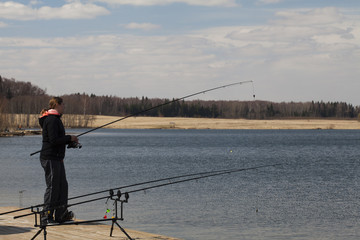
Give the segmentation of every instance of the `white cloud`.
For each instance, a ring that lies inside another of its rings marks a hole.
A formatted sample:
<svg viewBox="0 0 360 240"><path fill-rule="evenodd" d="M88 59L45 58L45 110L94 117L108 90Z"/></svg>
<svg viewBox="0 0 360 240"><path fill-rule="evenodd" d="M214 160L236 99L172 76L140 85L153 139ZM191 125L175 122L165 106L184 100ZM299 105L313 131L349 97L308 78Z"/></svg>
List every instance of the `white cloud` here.
<svg viewBox="0 0 360 240"><path fill-rule="evenodd" d="M266 25L255 26L222 27L205 30L197 33L196 36L205 38L212 43L205 46L212 45L219 49L216 59L225 60L216 66L222 68L230 73L247 74L252 68L253 74L274 82L268 86L267 91L279 91L275 86L284 88L283 97L294 100L294 96L301 92L301 96L310 99L347 101L359 104L360 102L350 95L355 95L354 86L360 87L360 82L355 78L360 72L358 65L360 61L360 21L352 16L345 16L336 8L325 8L324 9L284 11L276 15L277 19ZM347 91L352 93L345 96L337 96L336 91L340 83L347 85ZM240 71L235 71L235 65ZM265 88L262 94L266 94ZM319 94L321 88L323 92Z"/></svg>
<svg viewBox="0 0 360 240"><path fill-rule="evenodd" d="M0 2L0 16L1 18L10 19L17 19L22 20L35 19L36 17L36 11L32 9L32 8L22 4L15 2L10 1L8 2Z"/></svg>
<svg viewBox="0 0 360 240"><path fill-rule="evenodd" d="M159 25L154 24L150 23L137 23L134 22L124 25L125 28L130 29L138 29L148 31L161 28L161 26Z"/></svg>
<svg viewBox="0 0 360 240"><path fill-rule="evenodd" d="M255 26L221 27L201 31L198 37L205 36L208 41L212 41L216 46L241 51L250 46L252 49L256 48L262 51L267 51L270 57L278 56L279 58L294 55L314 54L325 52L335 54L338 50L346 48L349 50L354 50L356 55L356 49L360 48L360 25L359 21L354 21L349 18L346 18L335 9L331 8L319 9L309 11L290 11L278 13L276 16L282 18L272 21L269 25ZM306 19L301 22L304 24L297 24L306 14ZM249 56L254 56L253 52L249 52Z"/></svg>
<svg viewBox="0 0 360 240"><path fill-rule="evenodd" d="M162 5L166 5L176 3L184 3L189 5L202 6L220 6L229 7L238 6L238 5L235 0L95 0L98 2L102 2L113 5L126 5L145 6Z"/></svg>
<svg viewBox="0 0 360 240"><path fill-rule="evenodd" d="M78 2L71 2L60 7L56 8L45 6L40 8L36 8L15 2L9 1L7 2L0 2L0 18L8 19L21 20L49 19L89 19L97 17L97 16L106 15L110 13L108 10L103 7L91 3L85 4Z"/></svg>
<svg viewBox="0 0 360 240"><path fill-rule="evenodd" d="M273 23L284 25L304 25L309 26L313 25L332 24L338 23L343 20L343 16L336 7L327 7L325 8L310 9L298 10L294 10L280 11L275 14L279 18Z"/></svg>
<svg viewBox="0 0 360 240"><path fill-rule="evenodd" d="M53 18L68 19L89 19L94 18L98 16L110 14L110 12L106 9L102 7L92 4L83 4L79 2L74 2L72 3L66 4L59 8L41 7L38 12L40 18L49 19Z"/></svg>
<svg viewBox="0 0 360 240"><path fill-rule="evenodd" d="M211 86L242 80L255 80L256 95L261 99L276 101L302 101L315 100L347 101L354 104L360 104L357 91L360 87L358 79L360 72L358 65L360 61L360 20L353 16L343 15L341 10L333 9L319 9L315 10L283 11L277 15L275 20L264 25L221 27L197 31L187 35L165 36L139 36L126 34L93 36L80 36L61 38L0 38L0 56L8 56L0 59L0 71L2 76L13 77L19 80L30 81L39 86L47 89L50 94L81 92L122 96L175 97ZM249 91L242 93L240 88L233 93L228 92L222 96L226 99L249 99ZM297 25L295 20L306 14L308 25ZM344 89L345 95L339 95L338 89ZM313 24L317 20L322 24ZM322 13L320 17L315 13ZM177 86L181 86L181 93Z"/></svg>
<svg viewBox="0 0 360 240"><path fill-rule="evenodd" d="M104 35L102 36L74 37L70 38L29 39L17 38L0 38L0 45L8 47L0 49L0 55L11 55L6 60L0 58L0 72L5 76L10 76L20 80L25 79L45 88L52 94L70 93L75 91L99 94L112 94L120 96L133 96L150 95L152 91L177 81L192 82L199 76L206 79L214 78L208 66L213 60L213 54L203 53L197 49L198 40L185 36L158 36L142 37L127 35ZM165 96L169 97L178 95L174 88L174 92L167 92ZM106 93L102 92L105 86L111 86ZM153 93L153 97L162 96ZM190 91L192 86L187 86ZM86 83L91 80L91 84Z"/></svg>

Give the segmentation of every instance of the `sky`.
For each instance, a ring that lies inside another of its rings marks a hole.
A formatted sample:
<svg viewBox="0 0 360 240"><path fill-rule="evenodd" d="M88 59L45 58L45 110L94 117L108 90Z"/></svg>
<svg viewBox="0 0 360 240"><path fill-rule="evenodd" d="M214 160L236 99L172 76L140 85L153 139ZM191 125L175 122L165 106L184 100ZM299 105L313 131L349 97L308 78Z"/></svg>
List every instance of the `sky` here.
<svg viewBox="0 0 360 240"><path fill-rule="evenodd" d="M123 97L178 98L200 91L231 83L252 80L254 84L237 85L200 95L194 99L215 100L253 100L253 88L257 99L276 102L338 101L360 106L360 0L64 0L33 0L29 1L0 1L0 76L32 83L44 89L51 95L82 93Z"/></svg>

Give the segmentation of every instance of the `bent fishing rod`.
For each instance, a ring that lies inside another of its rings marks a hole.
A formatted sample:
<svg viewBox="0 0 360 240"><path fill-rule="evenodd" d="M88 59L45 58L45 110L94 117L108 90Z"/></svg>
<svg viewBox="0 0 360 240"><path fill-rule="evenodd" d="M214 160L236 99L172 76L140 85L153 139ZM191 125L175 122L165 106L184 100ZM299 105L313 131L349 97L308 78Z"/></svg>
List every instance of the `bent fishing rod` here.
<svg viewBox="0 0 360 240"><path fill-rule="evenodd" d="M67 199L71 200L79 198L108 192L112 193L117 190L119 191L121 189L144 185L156 183L160 183L158 184L152 185L132 190L127 191L126 194L144 191L165 186L182 183L186 182L193 181L216 176L234 173L239 172L252 170L256 170L262 168L273 167L278 166L284 164L279 163L275 164L264 165L246 168L231 169L217 170L213 171L190 174L172 177L143 182L126 186L119 187L102 191L91 193ZM78 205L87 203L101 200L110 198L107 196L100 197L78 202L70 204L59 205L52 208L55 209L62 208L66 207L66 208ZM1 215L12 213L44 206L44 204L38 205L12 211L1 213L0 214ZM33 213L29 213L22 215L16 216L13 218L19 218L35 214ZM171 181L169 180L179 179L181 180ZM170 181L169 182L161 183L158 182Z"/></svg>
<svg viewBox="0 0 360 240"><path fill-rule="evenodd" d="M243 81L225 85L220 86L190 94L180 98L174 99L172 101L168 101L164 103L154 106L126 116L97 127L84 132L76 136L79 137L89 133L105 127L115 123L126 119L132 117L142 114L157 108L186 99L191 97L209 92L223 88L229 87L237 85L240 85L248 83L253 83L252 79L247 81ZM32 156L45 150L46 149L42 149L37 151L30 154L30 156ZM253 96L255 97L254 93Z"/></svg>

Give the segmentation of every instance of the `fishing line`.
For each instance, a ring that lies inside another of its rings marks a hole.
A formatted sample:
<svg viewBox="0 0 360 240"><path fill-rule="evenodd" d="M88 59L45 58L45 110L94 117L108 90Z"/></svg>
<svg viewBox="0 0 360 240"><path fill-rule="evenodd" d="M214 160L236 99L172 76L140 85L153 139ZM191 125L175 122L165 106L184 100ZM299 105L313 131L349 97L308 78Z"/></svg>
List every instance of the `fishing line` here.
<svg viewBox="0 0 360 240"><path fill-rule="evenodd" d="M243 81L216 87L198 92L176 99L174 99L171 101L166 102L149 108L126 116L97 127L84 132L76 136L79 137L89 133L107 126L126 119L132 117L142 114L157 108L173 103L192 97L197 95L202 94L219 89L228 87L236 85L240 85L248 83L254 83L252 82L254 81L251 80L247 81ZM30 156L32 156L43 151L47 149L46 147L46 149L42 149L38 151L31 153Z"/></svg>
<svg viewBox="0 0 360 240"><path fill-rule="evenodd" d="M254 101L255 99L255 93L254 82L252 80L252 84L253 96Z"/></svg>

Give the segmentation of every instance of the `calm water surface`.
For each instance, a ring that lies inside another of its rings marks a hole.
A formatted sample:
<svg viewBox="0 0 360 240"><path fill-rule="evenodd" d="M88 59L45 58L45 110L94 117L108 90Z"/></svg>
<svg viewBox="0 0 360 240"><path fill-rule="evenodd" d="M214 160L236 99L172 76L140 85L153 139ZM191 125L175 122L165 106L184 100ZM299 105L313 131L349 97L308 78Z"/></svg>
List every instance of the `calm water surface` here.
<svg viewBox="0 0 360 240"><path fill-rule="evenodd" d="M269 164L281 163L282 165L209 178L130 194L129 203L124 205L124 221L119 223L124 227L187 239L360 239L360 233L360 153L359 149L360 131L354 130L178 130L116 130L102 129L81 137L82 149L69 149L65 161L70 197L155 179L185 174L223 169L245 168ZM41 145L41 136L25 136L27 137L0 138L1 165L0 172L0 206L17 205L27 206L41 203L45 187L44 175L38 159L39 155L29 157L30 153L38 150ZM79 219L101 219L109 206L104 200L72 208ZM73 133L78 134L86 130L68 130ZM120 229L116 229L116 233L121 235Z"/></svg>

